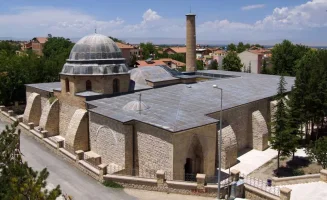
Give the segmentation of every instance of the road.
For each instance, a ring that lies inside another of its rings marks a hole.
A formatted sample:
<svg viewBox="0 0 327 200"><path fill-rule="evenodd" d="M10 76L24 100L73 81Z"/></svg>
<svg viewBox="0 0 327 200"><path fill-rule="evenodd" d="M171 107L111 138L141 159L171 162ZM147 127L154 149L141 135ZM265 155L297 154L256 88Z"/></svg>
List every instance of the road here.
<svg viewBox="0 0 327 200"><path fill-rule="evenodd" d="M50 189L54 188L59 184L64 194L72 195L73 200L130 200L138 199L147 200L156 200L160 199L171 200L177 200L181 199L188 200L203 200L214 199L204 197L162 193L162 192L147 191L131 189L119 189L107 188L92 178L77 169L56 155L47 148L22 132L21 137L21 151L23 155L23 159L27 161L30 167L39 171L46 167L50 173L50 174L47 180L47 188ZM5 126L4 122L0 121L0 130L3 130Z"/></svg>

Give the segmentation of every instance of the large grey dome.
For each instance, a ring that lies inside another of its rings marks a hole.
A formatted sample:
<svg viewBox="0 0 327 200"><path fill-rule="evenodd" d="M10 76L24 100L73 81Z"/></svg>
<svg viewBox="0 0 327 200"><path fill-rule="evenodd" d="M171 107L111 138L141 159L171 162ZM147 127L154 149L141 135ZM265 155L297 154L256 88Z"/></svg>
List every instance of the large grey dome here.
<svg viewBox="0 0 327 200"><path fill-rule="evenodd" d="M102 74L123 73L127 73L128 70L125 64L125 60L122 56L121 51L114 41L108 37L100 34L93 34L84 37L77 42L72 49L69 58L66 63L63 67L62 72L64 74Z"/></svg>
<svg viewBox="0 0 327 200"><path fill-rule="evenodd" d="M100 34L93 34L84 37L77 42L72 49L69 58L69 60L92 60L105 59L118 58L122 58L122 54L121 51L114 41L108 37Z"/></svg>

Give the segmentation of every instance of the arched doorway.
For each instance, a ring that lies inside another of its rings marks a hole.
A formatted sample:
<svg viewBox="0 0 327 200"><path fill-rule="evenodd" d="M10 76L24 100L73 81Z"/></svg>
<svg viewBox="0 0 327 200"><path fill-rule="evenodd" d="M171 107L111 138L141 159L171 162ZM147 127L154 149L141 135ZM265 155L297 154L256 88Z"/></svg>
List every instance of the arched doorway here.
<svg viewBox="0 0 327 200"><path fill-rule="evenodd" d="M91 91L92 89L92 84L90 80L87 80L86 83L86 91Z"/></svg>
<svg viewBox="0 0 327 200"><path fill-rule="evenodd" d="M199 140L197 136L195 136L197 135L193 136L191 144L190 144L186 160L184 167L185 173L185 180L188 181L196 181L196 174L198 173L202 173L204 172L203 163L203 154L202 147Z"/></svg>
<svg viewBox="0 0 327 200"><path fill-rule="evenodd" d="M117 78L113 80L113 93L115 94L120 92L119 89L120 91L120 87L119 78L118 80Z"/></svg>

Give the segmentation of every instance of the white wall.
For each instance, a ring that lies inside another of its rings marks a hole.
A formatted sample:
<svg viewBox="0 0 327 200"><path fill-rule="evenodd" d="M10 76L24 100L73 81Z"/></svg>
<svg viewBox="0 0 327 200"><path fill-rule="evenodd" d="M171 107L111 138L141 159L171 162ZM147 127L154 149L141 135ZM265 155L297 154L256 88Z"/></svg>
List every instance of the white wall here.
<svg viewBox="0 0 327 200"><path fill-rule="evenodd" d="M239 58L240 58L243 65L245 65L246 69L250 68L249 67L249 63L251 62L251 73L259 74L258 73L258 55L247 51L245 51L243 52L238 54ZM243 67L242 69L242 73L244 71Z"/></svg>

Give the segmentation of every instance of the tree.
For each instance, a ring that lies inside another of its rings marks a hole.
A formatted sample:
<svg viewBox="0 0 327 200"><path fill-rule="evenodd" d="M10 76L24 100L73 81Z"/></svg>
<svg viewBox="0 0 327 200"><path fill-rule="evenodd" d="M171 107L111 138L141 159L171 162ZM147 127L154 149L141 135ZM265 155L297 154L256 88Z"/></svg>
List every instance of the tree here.
<svg viewBox="0 0 327 200"><path fill-rule="evenodd" d="M272 117L272 125L273 127L271 136L270 140L272 149L273 149L277 150L278 154L277 155L277 172L280 166L280 156L286 156L291 154L296 148L296 142L297 144L296 138L292 135L290 133L289 121L285 95L286 90L285 87L286 83L283 75L282 77L281 75L280 80L278 86L278 90L277 94L275 98L277 102L276 107L276 111Z"/></svg>
<svg viewBox="0 0 327 200"><path fill-rule="evenodd" d="M236 45L232 43L228 45L227 48L228 51L236 51L237 49Z"/></svg>
<svg viewBox="0 0 327 200"><path fill-rule="evenodd" d="M154 56L158 54L157 50L156 50L154 45L150 42L146 42L148 43L141 43L140 46L143 52L142 52L144 59L147 59L151 57L154 58L156 57Z"/></svg>
<svg viewBox="0 0 327 200"><path fill-rule="evenodd" d="M210 69L214 70L218 70L218 63L216 59L212 60L212 61L209 67L210 67Z"/></svg>
<svg viewBox="0 0 327 200"><path fill-rule="evenodd" d="M237 54L238 53L233 52L229 52L223 60L223 69L229 71L236 71L240 72L243 65L242 64L240 59Z"/></svg>
<svg viewBox="0 0 327 200"><path fill-rule="evenodd" d="M245 43L245 48L248 49L252 48L251 47L251 46L248 42L246 45Z"/></svg>
<svg viewBox="0 0 327 200"><path fill-rule="evenodd" d="M244 46L243 42L239 42L237 48L237 53L240 53L246 50L247 49L246 46Z"/></svg>
<svg viewBox="0 0 327 200"><path fill-rule="evenodd" d="M130 66L133 67L134 67L137 61L137 59L136 55L133 54L131 57L131 59Z"/></svg>
<svg viewBox="0 0 327 200"><path fill-rule="evenodd" d="M20 136L20 130L15 130L18 124L17 122L10 126L12 127L6 126L5 130L1 133L0 138L0 199L6 200L17 199L17 200L24 199L52 200L55 200L61 193L59 185L54 189L49 191L50 190L45 189L46 185L46 180L49 175L49 173L46 168L39 173L28 166L27 162L22 162L22 156L20 150L19 144Z"/></svg>
<svg viewBox="0 0 327 200"><path fill-rule="evenodd" d="M107 36L115 42L124 43L126 42L124 41L119 39L111 36Z"/></svg>
<svg viewBox="0 0 327 200"><path fill-rule="evenodd" d="M273 73L279 75L283 74L293 76L295 76L297 70L296 65L299 59L303 58L302 57L309 49L308 47L301 45L295 45L290 42L291 41L285 40L280 44L276 44L272 50L272 55Z"/></svg>
<svg viewBox="0 0 327 200"><path fill-rule="evenodd" d="M322 137L313 143L312 142L308 148L306 148L306 152L312 160L316 160L321 166L322 164L323 169L326 169L327 165L327 137Z"/></svg>
<svg viewBox="0 0 327 200"><path fill-rule="evenodd" d="M197 71L198 70L204 70L204 66L202 65L204 65L202 60L196 60Z"/></svg>
<svg viewBox="0 0 327 200"><path fill-rule="evenodd" d="M263 61L263 62L261 74L268 74L267 66L267 62L265 58Z"/></svg>

